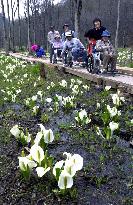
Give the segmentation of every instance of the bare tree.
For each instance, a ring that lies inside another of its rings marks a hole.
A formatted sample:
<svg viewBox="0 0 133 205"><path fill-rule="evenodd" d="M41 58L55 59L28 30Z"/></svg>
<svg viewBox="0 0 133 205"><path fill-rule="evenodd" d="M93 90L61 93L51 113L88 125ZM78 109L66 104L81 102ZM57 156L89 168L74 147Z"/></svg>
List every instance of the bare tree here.
<svg viewBox="0 0 133 205"><path fill-rule="evenodd" d="M82 0L74 0L74 4L75 16L75 31L77 35L78 38L80 35L80 20L82 8Z"/></svg>
<svg viewBox="0 0 133 205"><path fill-rule="evenodd" d="M13 3L13 0L11 0L11 10L12 16L11 14L12 18L12 49L14 53L15 49L15 38L14 25L15 27L14 20L14 14L15 0Z"/></svg>
<svg viewBox="0 0 133 205"><path fill-rule="evenodd" d="M121 0L118 0L117 13L117 25L116 29L115 42L115 47L117 50L118 46L118 35L119 31L120 17L120 6Z"/></svg>
<svg viewBox="0 0 133 205"><path fill-rule="evenodd" d="M7 0L7 7L8 21L8 35L9 47L9 51L11 48L11 24L10 13L9 0Z"/></svg>
<svg viewBox="0 0 133 205"><path fill-rule="evenodd" d="M4 4L3 0L1 0L2 12L3 25L4 37L4 46L6 53L7 56L9 53L9 47L8 43L9 41L7 35L6 23L5 12L4 8Z"/></svg>
<svg viewBox="0 0 133 205"><path fill-rule="evenodd" d="M19 31L19 42L18 40L19 44L19 49L21 49L21 24L20 11L20 0L17 0L17 7L18 15L18 19L19 25L18 23L19 29L18 33Z"/></svg>
<svg viewBox="0 0 133 205"><path fill-rule="evenodd" d="M29 9L30 7L29 0L27 0L27 25L28 39L28 51L30 52L31 47L30 34L30 18Z"/></svg>

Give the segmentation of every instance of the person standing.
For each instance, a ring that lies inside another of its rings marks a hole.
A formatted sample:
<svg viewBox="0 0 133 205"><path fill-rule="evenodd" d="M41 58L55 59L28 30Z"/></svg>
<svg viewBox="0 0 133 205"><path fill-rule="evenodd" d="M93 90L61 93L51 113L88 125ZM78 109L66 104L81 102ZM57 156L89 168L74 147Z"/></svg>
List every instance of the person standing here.
<svg viewBox="0 0 133 205"><path fill-rule="evenodd" d="M64 32L62 34L62 41L65 42L66 40L66 32L71 32L73 38L76 38L76 35L74 31L69 29L69 25L68 24L64 24L63 26L63 30Z"/></svg>
<svg viewBox="0 0 133 205"><path fill-rule="evenodd" d="M48 36L47 36L50 47L50 63L52 63L52 57L54 53L53 45L55 38L56 35L60 35L58 31L56 31L54 26L51 26L50 29L49 33L48 31Z"/></svg>
<svg viewBox="0 0 133 205"><path fill-rule="evenodd" d="M93 51L94 46L95 48L96 42L97 41L102 39L102 34L104 30L105 32L106 28L102 26L102 23L100 19L99 18L95 18L93 21L94 28L93 28L86 32L84 36L87 38L88 42L88 54L91 55L92 55Z"/></svg>

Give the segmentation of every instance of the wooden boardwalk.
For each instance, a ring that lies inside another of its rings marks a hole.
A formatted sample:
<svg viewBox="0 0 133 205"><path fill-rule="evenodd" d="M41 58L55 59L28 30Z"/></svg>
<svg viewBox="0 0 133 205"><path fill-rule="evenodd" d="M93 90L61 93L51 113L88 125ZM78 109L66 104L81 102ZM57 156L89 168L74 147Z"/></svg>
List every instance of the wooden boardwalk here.
<svg viewBox="0 0 133 205"><path fill-rule="evenodd" d="M76 67L72 68L67 68L69 67L64 68L62 64L50 64L48 59L43 59L31 57L28 57L18 53L10 53L11 56L22 59L27 61L34 62L38 62L43 63L49 65L53 65L51 66L59 69L59 70L63 70L68 73L81 77L90 81L95 82L99 85L109 85L113 87L114 88L119 88L123 90L125 92L129 92L127 93L133 94L133 69L131 68L123 68L119 67L117 68L119 72L120 73L116 74L113 76L110 74L99 74L101 75L93 74L89 73L85 68L80 68Z"/></svg>

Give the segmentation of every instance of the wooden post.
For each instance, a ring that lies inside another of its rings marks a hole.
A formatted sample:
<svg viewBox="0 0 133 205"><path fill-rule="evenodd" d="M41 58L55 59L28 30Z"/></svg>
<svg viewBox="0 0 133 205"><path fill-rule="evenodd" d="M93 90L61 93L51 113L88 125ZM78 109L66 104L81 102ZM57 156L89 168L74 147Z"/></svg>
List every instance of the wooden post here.
<svg viewBox="0 0 133 205"><path fill-rule="evenodd" d="M42 79L46 79L46 74L45 65L46 64L42 63L40 65L40 76Z"/></svg>

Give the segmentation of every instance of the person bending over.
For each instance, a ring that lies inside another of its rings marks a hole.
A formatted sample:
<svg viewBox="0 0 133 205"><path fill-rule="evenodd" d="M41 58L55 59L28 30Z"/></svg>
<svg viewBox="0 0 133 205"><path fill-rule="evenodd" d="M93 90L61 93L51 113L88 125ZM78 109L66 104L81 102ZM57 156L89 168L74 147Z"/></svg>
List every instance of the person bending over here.
<svg viewBox="0 0 133 205"><path fill-rule="evenodd" d="M87 54L87 53L84 46L83 45L80 41L79 39L75 38L74 39L71 33L71 32L66 32L66 40L63 46L62 55L63 57L64 55L67 50L71 50L73 58L74 64L75 65L76 65L79 63L77 62L79 58L82 58L82 61L86 63L87 65L87 59L88 61Z"/></svg>

